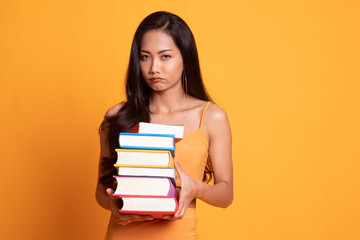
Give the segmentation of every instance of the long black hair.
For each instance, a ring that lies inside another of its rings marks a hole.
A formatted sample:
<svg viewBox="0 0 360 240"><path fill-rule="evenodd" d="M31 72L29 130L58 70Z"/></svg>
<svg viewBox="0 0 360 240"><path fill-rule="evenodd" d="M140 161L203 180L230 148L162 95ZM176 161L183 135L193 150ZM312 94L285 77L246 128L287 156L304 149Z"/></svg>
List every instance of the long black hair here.
<svg viewBox="0 0 360 240"><path fill-rule="evenodd" d="M114 187L114 180L113 175L117 173L113 165L116 161L116 157L115 148L119 148L118 139L119 132L126 132L140 121L149 122L150 118L149 103L151 92L150 88L143 79L140 68L140 50L142 37L148 30L162 30L171 37L181 53L184 65L184 72L187 78L187 84L182 85L185 92L189 95L205 101L212 101L205 88L202 80L197 49L194 37L190 29L183 19L176 15L168 12L160 11L148 15L139 25L135 33L132 43L129 62L126 77L126 100L118 113L111 117L105 116L104 120L101 125L99 131L105 128L109 127L109 144L112 155L111 157L102 159L102 164L101 169L103 176L99 181L107 187ZM210 162L208 159L204 175L204 181L208 181L213 177Z"/></svg>

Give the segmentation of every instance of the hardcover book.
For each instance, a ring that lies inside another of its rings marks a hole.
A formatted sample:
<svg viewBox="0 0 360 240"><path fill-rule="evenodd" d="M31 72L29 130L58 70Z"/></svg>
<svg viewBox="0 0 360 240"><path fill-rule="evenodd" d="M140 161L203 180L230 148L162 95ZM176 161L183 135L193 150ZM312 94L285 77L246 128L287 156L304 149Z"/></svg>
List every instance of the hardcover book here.
<svg viewBox="0 0 360 240"><path fill-rule="evenodd" d="M170 179L175 186L176 180L176 170L173 168L162 168L142 167L120 167L116 170L118 171L118 176L148 177L161 177L170 178Z"/></svg>
<svg viewBox="0 0 360 240"><path fill-rule="evenodd" d="M173 157L171 151L163 150L157 150L135 149L126 149L115 149L117 153L117 162L113 165L116 167L146 167L167 168L173 168L174 166Z"/></svg>
<svg viewBox="0 0 360 240"><path fill-rule="evenodd" d="M165 150L169 150L174 151L175 149L175 139L174 135L168 134L152 134L130 133L125 133L123 132L119 134L119 144L121 148L140 149L144 149Z"/></svg>
<svg viewBox="0 0 360 240"><path fill-rule="evenodd" d="M160 219L166 215L174 215L178 207L178 203L175 197L154 197L124 196L122 198L123 202L123 206L121 210L119 210L121 213L126 214L149 215L156 219Z"/></svg>
<svg viewBox="0 0 360 240"><path fill-rule="evenodd" d="M116 196L172 196L172 197L176 195L176 190L174 185L171 179L162 177L138 177L118 176L114 176L117 181L117 186L113 195Z"/></svg>

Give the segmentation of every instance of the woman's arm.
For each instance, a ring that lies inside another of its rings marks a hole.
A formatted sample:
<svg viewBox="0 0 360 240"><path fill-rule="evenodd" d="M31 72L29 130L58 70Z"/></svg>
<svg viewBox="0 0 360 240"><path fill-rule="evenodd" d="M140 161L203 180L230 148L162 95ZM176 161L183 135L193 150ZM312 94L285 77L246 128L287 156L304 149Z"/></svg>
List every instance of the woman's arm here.
<svg viewBox="0 0 360 240"><path fill-rule="evenodd" d="M214 206L226 208L233 202L233 179L232 156L232 138L228 119L224 110L214 104L211 104L206 112L204 122L204 131L208 138L209 142L209 155L213 170L214 178L214 185L210 185L192 178L184 172L178 162L175 160L175 165L179 174L182 184L182 188L180 192L179 208L174 217L182 217L186 208L194 198L198 198Z"/></svg>
<svg viewBox="0 0 360 240"><path fill-rule="evenodd" d="M102 171L105 159L109 159L110 157L110 150L108 142L108 136L109 130L107 124L105 123L102 128L100 134L100 156L98 170L98 178L96 190L96 199L99 205L104 208L108 210L112 210L113 206L111 199L107 193L106 187L100 182L100 179L105 175Z"/></svg>
<svg viewBox="0 0 360 240"><path fill-rule="evenodd" d="M125 225L131 222L137 221L152 220L152 218L148 216L130 215L121 214L119 211L119 199L113 196L114 191L110 188L106 188L100 181L104 174L102 170L105 161L111 157L111 150L109 145L109 141L108 137L110 124L105 122L101 130L100 135L100 157L98 171L98 178L96 190L96 199L99 205L104 208L111 211L114 217L113 219L117 224ZM118 104L112 108L107 111L106 117L110 117L115 115L121 108L123 104Z"/></svg>
<svg viewBox="0 0 360 240"><path fill-rule="evenodd" d="M205 184L201 184L198 198L212 205L219 207L227 207L233 202L233 178L232 155L232 140L229 122L225 111L214 104L211 104L206 115L204 122L204 131L208 134L209 144L209 155L213 170L214 176L214 185Z"/></svg>
<svg viewBox="0 0 360 240"><path fill-rule="evenodd" d="M111 199L107 193L106 187L100 182L100 180L104 175L103 171L102 171L104 164L105 159L110 159L111 155L108 136L109 132L110 123L106 122L105 122L101 128L100 135L100 156L98 170L98 178L96 192L96 199L99 205L104 208L108 210L112 210L112 206L113 204L111 200ZM122 105L118 104L107 111L105 117L111 117L113 116L121 109Z"/></svg>

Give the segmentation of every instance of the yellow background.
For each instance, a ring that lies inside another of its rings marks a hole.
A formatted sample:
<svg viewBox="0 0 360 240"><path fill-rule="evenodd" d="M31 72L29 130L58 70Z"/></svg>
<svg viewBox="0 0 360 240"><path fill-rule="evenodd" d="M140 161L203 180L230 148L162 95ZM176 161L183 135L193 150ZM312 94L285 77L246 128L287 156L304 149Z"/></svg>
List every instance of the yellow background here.
<svg viewBox="0 0 360 240"><path fill-rule="evenodd" d="M279 1L211 1L207 0L163 1L93 1L18 1L13 0L0 2L0 96L1 125L0 215L0 239L103 239L110 214L98 206L95 200L95 190L99 149L98 128L106 109L124 99L123 81L130 49L130 42L137 26L144 17L153 11L166 10L176 13L187 21L194 33L198 46L203 76L207 87L214 100L227 111L232 126L235 199L230 208L219 209L200 203L198 207L198 229L200 239L285 240L342 239L351 240L360 239L360 163L359 64L360 60L359 13L359 1Z"/></svg>

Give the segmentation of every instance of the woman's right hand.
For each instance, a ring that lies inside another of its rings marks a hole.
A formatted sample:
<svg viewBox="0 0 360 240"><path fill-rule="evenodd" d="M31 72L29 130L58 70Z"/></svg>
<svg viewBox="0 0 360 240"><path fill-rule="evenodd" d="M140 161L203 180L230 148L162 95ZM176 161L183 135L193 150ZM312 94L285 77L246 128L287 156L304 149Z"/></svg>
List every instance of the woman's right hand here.
<svg viewBox="0 0 360 240"><path fill-rule="evenodd" d="M113 220L118 224L122 225L126 225L130 223L140 221L152 220L154 219L150 216L135 215L127 214L122 214L118 211L120 210L119 205L119 198L113 196L114 191L110 188L107 188L106 191L107 195L110 197L111 201L111 210L113 214Z"/></svg>

